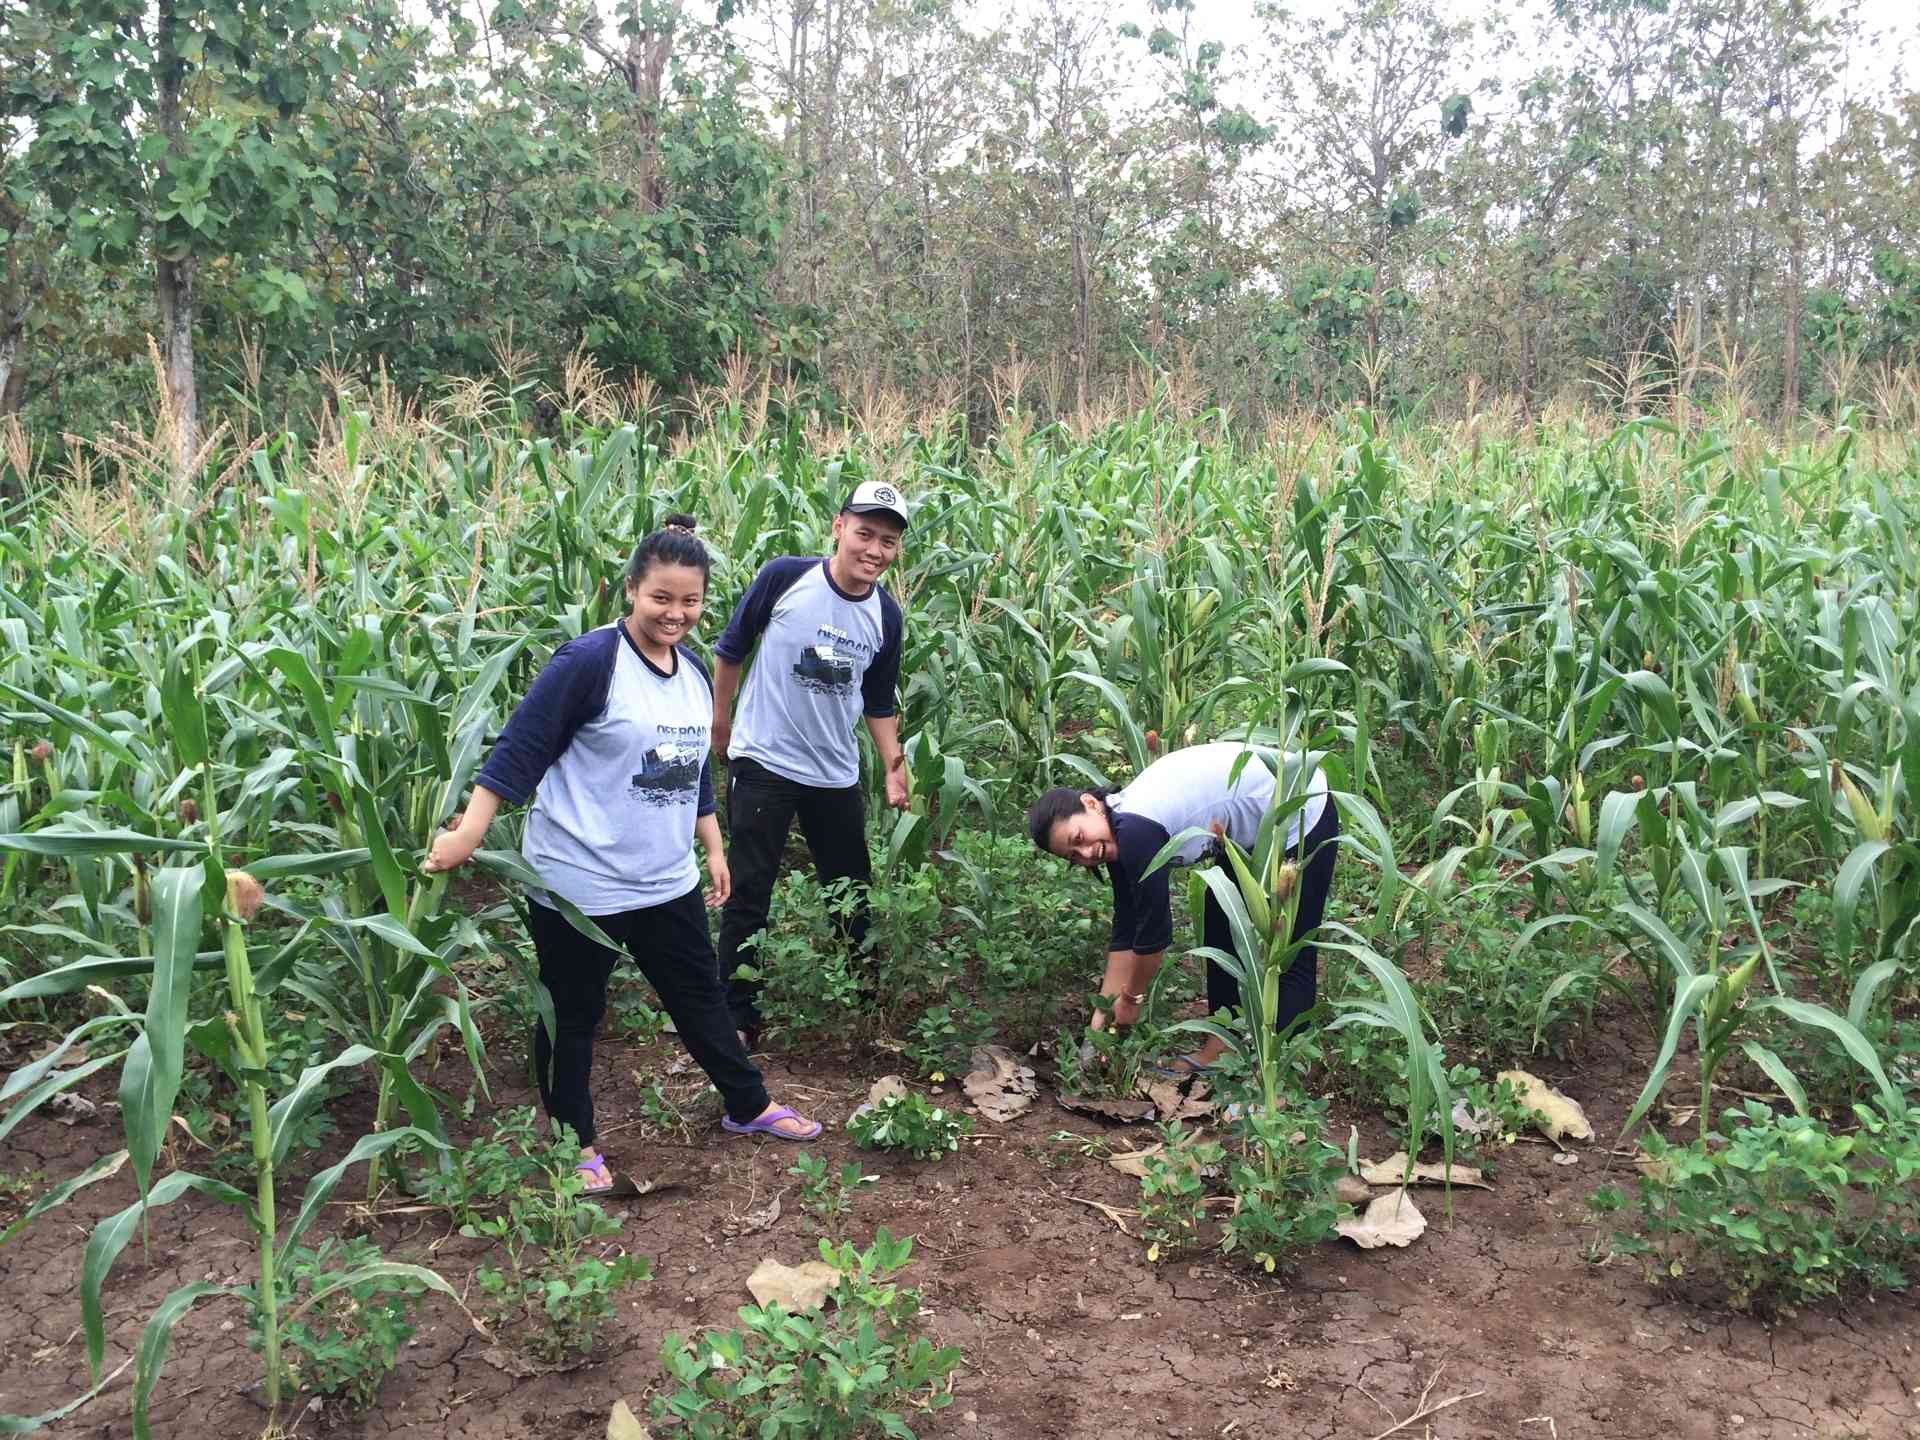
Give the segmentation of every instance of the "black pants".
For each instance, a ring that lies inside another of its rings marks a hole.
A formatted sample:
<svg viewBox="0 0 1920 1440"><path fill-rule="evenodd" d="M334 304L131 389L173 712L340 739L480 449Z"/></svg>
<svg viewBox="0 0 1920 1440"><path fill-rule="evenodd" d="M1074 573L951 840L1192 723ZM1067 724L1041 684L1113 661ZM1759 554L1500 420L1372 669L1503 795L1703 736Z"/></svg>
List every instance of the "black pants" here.
<svg viewBox="0 0 1920 1440"><path fill-rule="evenodd" d="M720 1091L730 1118L743 1124L759 1116L770 1102L760 1073L740 1045L729 1015L698 886L682 897L653 907L592 917L611 939L627 947L673 1022L686 1048ZM543 1106L551 1119L571 1125L583 1146L592 1144L596 1134L590 1086L594 1036L607 1008L607 983L622 955L588 940L556 910L533 902L529 905L530 931L538 956L541 979L553 998L556 1034L550 1041L542 1022L535 1023L534 1050Z"/></svg>
<svg viewBox="0 0 1920 1440"><path fill-rule="evenodd" d="M846 926L846 937L856 950L864 943L869 925L864 893L872 874L866 840L864 795L859 786L837 789L806 786L777 775L749 758L734 759L729 765L727 858L732 877L732 893L723 910L718 948L720 974L725 977L734 1026L756 1037L760 1026L759 982L734 978L737 967L753 961L752 952L741 954L743 944L766 927L772 895L791 824L797 815L821 885L843 878L854 880L862 895L861 904Z"/></svg>
<svg viewBox="0 0 1920 1440"><path fill-rule="evenodd" d="M1329 797L1323 815L1298 849L1308 857L1299 878L1299 902L1291 939L1297 941L1313 934L1322 922L1333 875L1334 861L1339 847L1333 843L1340 833L1336 804ZM1274 1031L1279 1034L1314 1005L1317 982L1317 948L1309 943L1300 948L1288 970L1281 976ZM1228 1008L1241 1010L1251 1019L1256 1013L1257 997L1243 997L1237 980L1211 959L1208 963L1208 1003L1210 1014ZM1234 954L1232 933L1228 918L1209 888L1203 920L1203 944Z"/></svg>

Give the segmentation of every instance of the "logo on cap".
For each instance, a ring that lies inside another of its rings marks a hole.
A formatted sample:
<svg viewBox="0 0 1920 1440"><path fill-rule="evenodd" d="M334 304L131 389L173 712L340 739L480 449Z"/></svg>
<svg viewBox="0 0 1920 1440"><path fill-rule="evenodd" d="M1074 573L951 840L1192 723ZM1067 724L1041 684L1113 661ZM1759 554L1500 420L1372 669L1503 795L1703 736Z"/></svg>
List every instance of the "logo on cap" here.
<svg viewBox="0 0 1920 1440"><path fill-rule="evenodd" d="M877 487L873 492L873 498L877 501L884 504L892 504L897 502L897 494L889 487L883 485Z"/></svg>

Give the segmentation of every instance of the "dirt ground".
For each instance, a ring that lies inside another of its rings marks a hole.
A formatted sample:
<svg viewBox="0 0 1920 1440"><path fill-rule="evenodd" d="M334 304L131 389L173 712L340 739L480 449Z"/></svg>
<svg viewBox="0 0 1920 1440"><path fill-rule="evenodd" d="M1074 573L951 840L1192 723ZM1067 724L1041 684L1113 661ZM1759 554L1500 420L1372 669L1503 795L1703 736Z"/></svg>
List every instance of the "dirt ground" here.
<svg viewBox="0 0 1920 1440"><path fill-rule="evenodd" d="M1548 1145L1520 1144L1502 1158L1492 1192L1456 1191L1451 1222L1438 1191L1419 1192L1432 1228L1411 1249L1361 1252L1343 1239L1319 1247L1290 1278L1261 1278L1208 1259L1152 1263L1089 1200L1131 1207L1137 1183L1048 1136L1102 1128L1045 1097L1007 1127L978 1120L975 1139L938 1166L861 1154L881 1182L835 1230L863 1243L880 1224L917 1238L909 1281L922 1291L932 1335L963 1350L951 1408L914 1421L919 1434L998 1440L1112 1440L1115 1436L1380 1437L1427 1404L1434 1411L1396 1434L1529 1440L1920 1436L1919 1306L1909 1298L1825 1309L1768 1325L1654 1293L1629 1261L1590 1264L1587 1195L1623 1164L1605 1152L1647 1063L1619 1026L1601 1026L1578 1065L1533 1067L1586 1105L1601 1140L1570 1166L1554 1165ZM616 1203L628 1247L652 1257L655 1280L628 1293L605 1357L573 1373L518 1380L493 1367L453 1306L430 1297L419 1336L364 1422L297 1414L295 1434L358 1436L601 1436L611 1403L624 1396L639 1414L662 1376L655 1353L665 1330L732 1324L748 1272L768 1254L793 1264L814 1255L817 1234L791 1189L792 1146L705 1130L687 1147L640 1140L635 1069L662 1070L674 1053L671 1037L645 1047L604 1039L597 1076L605 1149L633 1172L684 1175L688 1188ZM76 1277L90 1225L134 1195L124 1173L48 1216L0 1252L0 1412L38 1414L86 1388ZM251 1253L240 1218L226 1207L190 1198L155 1214L151 1264L130 1245L109 1283L109 1369L126 1357L153 1305L178 1283L244 1277ZM159 1436L257 1436L264 1418L240 1390L259 1376L236 1306L201 1307L179 1329L153 1411ZM765 1055L771 1090L833 1124L816 1150L835 1162L855 1153L838 1127L885 1066ZM90 1089L102 1119L72 1128L36 1119L0 1145L0 1171L62 1179L117 1142L110 1083ZM345 1202L332 1215L371 1232L393 1257L423 1259L461 1287L487 1249L452 1232L443 1214L368 1217ZM130 1371L53 1434L126 1436ZM363 1098L342 1100L335 1144L296 1163L284 1196L367 1126ZM785 1214L770 1231L729 1243L723 1225L786 1190ZM513 1045L495 1045L495 1100L528 1104ZM462 1092L463 1078L441 1071L438 1084Z"/></svg>

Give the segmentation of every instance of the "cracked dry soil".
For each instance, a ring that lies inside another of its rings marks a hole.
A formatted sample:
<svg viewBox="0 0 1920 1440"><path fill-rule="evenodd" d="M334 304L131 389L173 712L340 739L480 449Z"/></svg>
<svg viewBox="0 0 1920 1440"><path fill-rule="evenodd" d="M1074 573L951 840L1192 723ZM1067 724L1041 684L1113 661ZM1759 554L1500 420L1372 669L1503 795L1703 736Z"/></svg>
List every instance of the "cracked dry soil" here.
<svg viewBox="0 0 1920 1440"><path fill-rule="evenodd" d="M1410 1250L1361 1252L1342 1240L1320 1246L1288 1278L1259 1278L1202 1256L1153 1264L1089 1200L1130 1207L1136 1183L1047 1136L1098 1128L1043 1099L1010 1126L978 1121L976 1140L938 1166L860 1154L880 1179L835 1232L863 1242L880 1224L917 1237L909 1282L921 1290L932 1335L964 1352L950 1409L914 1420L919 1434L997 1440L1113 1440L1114 1436L1377 1437L1427 1403L1468 1396L1397 1433L1524 1440L1781 1440L1798 1437L1920 1437L1920 1305L1899 1298L1831 1307L1767 1325L1650 1290L1631 1263L1589 1264L1587 1195L1606 1179L1631 1179L1606 1153L1647 1060L1617 1029L1598 1030L1578 1065L1535 1068L1585 1104L1602 1140L1563 1168L1546 1145L1518 1144L1501 1159L1493 1191L1456 1191L1451 1221L1439 1191L1420 1192L1432 1227ZM637 1174L680 1174L686 1188L615 1203L627 1247L652 1257L655 1280L627 1294L603 1355L573 1373L515 1380L482 1358L487 1344L439 1297L423 1302L420 1334L363 1420L299 1413L294 1434L350 1436L599 1437L616 1398L644 1415L663 1332L732 1324L748 1272L767 1254L794 1264L814 1253L817 1233L792 1194L792 1146L723 1136L706 1108L695 1145L643 1139L634 1071L661 1072L678 1050L604 1039L597 1060L604 1149ZM125 1172L44 1218L0 1252L0 1412L35 1414L81 1394L86 1382L76 1277L91 1224L134 1198ZM251 1247L238 1215L195 1196L154 1214L151 1259L130 1245L108 1284L109 1370L127 1356L154 1304L178 1283L245 1276ZM179 1328L153 1410L156 1434L207 1439L259 1435L264 1417L242 1391L259 1373L236 1305L201 1306ZM774 1092L830 1122L817 1152L835 1163L854 1154L839 1127L881 1066L779 1054L762 1057ZM487 1252L434 1213L367 1214L343 1202L322 1225L366 1230L393 1256L430 1263L462 1289ZM71 1128L37 1117L0 1144L0 1170L63 1179L116 1141L114 1115ZM93 1437L128 1435L130 1371L52 1434ZM296 1158L281 1194L291 1195L369 1125L367 1100L356 1093L337 1102L339 1133L325 1152ZM496 1103L530 1104L512 1043L494 1043ZM784 1215L769 1232L729 1242L725 1226L785 1190ZM435 1083L461 1094L468 1078L447 1064ZM113 1085L100 1076L88 1093L105 1107ZM1383 1153L1363 1123L1363 1149Z"/></svg>

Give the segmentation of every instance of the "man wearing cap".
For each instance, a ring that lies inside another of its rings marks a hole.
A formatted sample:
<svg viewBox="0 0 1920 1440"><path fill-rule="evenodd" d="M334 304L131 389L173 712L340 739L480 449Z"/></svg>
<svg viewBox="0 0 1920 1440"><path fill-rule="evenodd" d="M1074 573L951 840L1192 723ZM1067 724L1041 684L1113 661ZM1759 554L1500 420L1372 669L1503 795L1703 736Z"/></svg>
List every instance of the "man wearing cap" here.
<svg viewBox="0 0 1920 1440"><path fill-rule="evenodd" d="M903 810L910 799L895 703L903 624L901 608L878 580L898 556L909 517L904 499L892 484L867 480L856 487L833 522L834 550L829 558L785 557L765 564L741 599L715 649L713 748L728 760L728 857L733 889L723 910L718 955L736 1025L752 1048L759 1036L758 983L735 978L745 942L764 928L790 826L797 815L821 884L848 877L864 891L870 875L855 723L863 717L884 769L887 803ZM864 902L847 929L856 948L866 939L867 915ZM734 703L743 663L758 648L755 658L735 720Z"/></svg>

